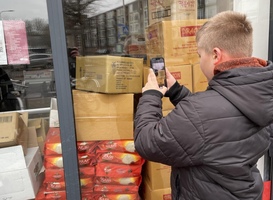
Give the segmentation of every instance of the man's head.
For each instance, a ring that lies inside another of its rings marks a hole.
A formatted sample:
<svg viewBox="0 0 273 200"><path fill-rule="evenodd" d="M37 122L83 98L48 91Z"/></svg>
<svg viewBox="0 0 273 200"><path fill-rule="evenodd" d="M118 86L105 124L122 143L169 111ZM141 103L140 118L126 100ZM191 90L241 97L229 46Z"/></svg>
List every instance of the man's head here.
<svg viewBox="0 0 273 200"><path fill-rule="evenodd" d="M252 39L253 41L253 30L250 21L247 20L246 15L237 12L231 11L226 11L218 14L213 17L201 27L198 31L196 35L196 39L198 50L200 57L200 66L203 72L209 80L213 77L213 72L214 66L223 62L236 58L247 57L251 57L253 48ZM202 60L202 55L207 58ZM203 67L205 64L210 66Z"/></svg>

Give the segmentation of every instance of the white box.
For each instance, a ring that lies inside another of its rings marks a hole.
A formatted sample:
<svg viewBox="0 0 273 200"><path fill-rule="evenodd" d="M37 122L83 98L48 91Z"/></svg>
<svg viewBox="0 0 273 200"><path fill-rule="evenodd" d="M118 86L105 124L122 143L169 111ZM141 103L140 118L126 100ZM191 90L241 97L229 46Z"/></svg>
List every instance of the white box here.
<svg viewBox="0 0 273 200"><path fill-rule="evenodd" d="M26 168L26 165L24 157L23 149L21 145L16 145L18 146L13 146L4 148L0 148L0 173L2 173Z"/></svg>
<svg viewBox="0 0 273 200"><path fill-rule="evenodd" d="M11 147L1 149L0 156L3 160L3 158L8 155L7 151L11 152L13 151L15 152L10 158L7 162L12 162L12 160L17 161L17 170L15 164L12 169L8 170L6 167L4 172L2 172L2 167L0 174L0 200L7 200L5 199L14 200L21 200L34 199L37 193L42 182L43 178L42 174L39 173L43 165L42 159L39 147L27 148L27 154L24 158L22 147L20 146L14 146L16 147ZM3 153L2 149L6 149ZM24 165L24 167L21 166Z"/></svg>

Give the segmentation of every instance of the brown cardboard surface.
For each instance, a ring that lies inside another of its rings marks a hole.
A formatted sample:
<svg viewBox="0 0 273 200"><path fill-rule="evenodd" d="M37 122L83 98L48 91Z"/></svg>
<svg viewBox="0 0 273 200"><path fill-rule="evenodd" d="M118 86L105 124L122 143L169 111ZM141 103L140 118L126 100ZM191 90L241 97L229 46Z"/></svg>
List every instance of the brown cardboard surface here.
<svg viewBox="0 0 273 200"><path fill-rule="evenodd" d="M84 141L105 140L110 140L129 139L133 139L133 121L129 119L123 118L118 118L114 117L112 118L104 118L106 119L100 118L76 118L76 128L77 140L80 141Z"/></svg>
<svg viewBox="0 0 273 200"><path fill-rule="evenodd" d="M133 130L134 94L103 94L77 90L73 90L73 98L76 127L77 140L80 141L104 140L125 139L133 139Z"/></svg>
<svg viewBox="0 0 273 200"><path fill-rule="evenodd" d="M39 146L38 145L37 137L36 128L34 127L28 127L28 136L29 134L28 141L28 148L35 147Z"/></svg>
<svg viewBox="0 0 273 200"><path fill-rule="evenodd" d="M193 19L197 19L197 1L191 1L171 0L148 0L149 18L149 23L150 25L163 20L174 20Z"/></svg>
<svg viewBox="0 0 273 200"><path fill-rule="evenodd" d="M204 91L207 89L208 85L208 81L204 74L203 73L200 68L200 64L198 63L197 63L192 66L193 74L193 92L197 92Z"/></svg>
<svg viewBox="0 0 273 200"><path fill-rule="evenodd" d="M15 113L0 113L0 127L1 131L0 136L0 147L5 147L18 144L17 141L17 136L19 135L18 131L19 127L19 113L13 112Z"/></svg>
<svg viewBox="0 0 273 200"><path fill-rule="evenodd" d="M166 188L158 189L151 189L150 185L144 179L143 186L143 195L142 195L144 200L171 200L171 189L170 187Z"/></svg>
<svg viewBox="0 0 273 200"><path fill-rule="evenodd" d="M189 64L195 63L199 61L199 57L197 53L197 48L195 38L195 34L198 29L202 25L207 21L206 19L200 20L182 20L162 21L149 26L146 29L146 38L147 62L148 64L151 57L161 56L164 57L166 66L170 66L184 64Z"/></svg>
<svg viewBox="0 0 273 200"><path fill-rule="evenodd" d="M17 145L22 145L24 152L25 153L26 153L28 137L28 132L27 127L24 121L27 117L27 113L21 114L18 112L7 112L3 113L0 113L0 131L1 129L0 136L0 147L7 147Z"/></svg>
<svg viewBox="0 0 273 200"><path fill-rule="evenodd" d="M28 122L28 127L35 127L36 137L33 135L31 136L35 138L33 138L29 139L29 145L36 145L36 142L33 141L36 139L39 147L42 154L43 156L44 147L44 143L46 136L46 134L49 128L49 123L47 119L41 118L37 118L35 119L30 119ZM35 130L30 129L30 131L34 131ZM33 134L32 132L30 133Z"/></svg>
<svg viewBox="0 0 273 200"><path fill-rule="evenodd" d="M105 56L93 56L77 57L76 62L76 89L104 93L115 93L113 94L122 93L140 93L142 88L142 83L143 59L139 58L134 58L115 56L111 56L107 55Z"/></svg>
<svg viewBox="0 0 273 200"><path fill-rule="evenodd" d="M150 162L152 161L146 161L144 166L143 169L143 177L147 183L148 183L152 190L153 190L171 187L170 186L170 181L171 167L160 163Z"/></svg>

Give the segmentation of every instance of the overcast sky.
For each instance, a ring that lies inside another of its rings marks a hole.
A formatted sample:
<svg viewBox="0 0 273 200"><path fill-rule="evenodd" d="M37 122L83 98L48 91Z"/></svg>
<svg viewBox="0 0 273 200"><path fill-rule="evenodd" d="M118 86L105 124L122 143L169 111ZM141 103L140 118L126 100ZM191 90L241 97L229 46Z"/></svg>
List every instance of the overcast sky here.
<svg viewBox="0 0 273 200"><path fill-rule="evenodd" d="M46 2L46 0L0 0L0 12L6 10L14 10L14 12L3 12L1 15L2 19L21 19L23 20L37 18L42 18L47 20L48 18Z"/></svg>
<svg viewBox="0 0 273 200"><path fill-rule="evenodd" d="M1 17L5 20L14 19L19 20L17 19L27 20L38 18L48 19L46 0L0 0L0 13L1 11L10 10L14 10L14 12L2 12ZM123 0L101 0L100 4L96 10L101 13L115 8L120 7L123 5ZM124 0L125 4L131 3L132 2L137 0Z"/></svg>

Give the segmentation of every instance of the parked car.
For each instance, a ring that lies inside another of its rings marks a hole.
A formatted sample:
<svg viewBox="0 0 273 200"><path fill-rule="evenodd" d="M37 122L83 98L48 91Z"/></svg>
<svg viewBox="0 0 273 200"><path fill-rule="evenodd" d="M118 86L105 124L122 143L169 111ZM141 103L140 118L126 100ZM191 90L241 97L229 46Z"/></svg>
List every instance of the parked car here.
<svg viewBox="0 0 273 200"><path fill-rule="evenodd" d="M29 57L30 64L26 65L26 69L35 68L41 68L45 69L52 68L53 66L53 61L52 54L44 53L37 53L33 54L30 54Z"/></svg>

